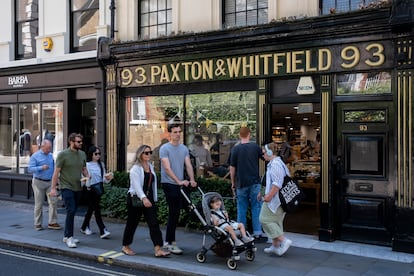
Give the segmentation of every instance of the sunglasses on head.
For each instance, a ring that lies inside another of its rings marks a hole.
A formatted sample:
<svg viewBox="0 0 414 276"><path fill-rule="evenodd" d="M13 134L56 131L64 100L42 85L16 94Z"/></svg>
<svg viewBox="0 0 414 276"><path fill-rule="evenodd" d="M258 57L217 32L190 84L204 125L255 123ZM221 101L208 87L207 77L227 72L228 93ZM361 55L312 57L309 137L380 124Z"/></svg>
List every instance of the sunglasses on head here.
<svg viewBox="0 0 414 276"><path fill-rule="evenodd" d="M148 155L152 155L153 152L151 151L144 151L143 154Z"/></svg>

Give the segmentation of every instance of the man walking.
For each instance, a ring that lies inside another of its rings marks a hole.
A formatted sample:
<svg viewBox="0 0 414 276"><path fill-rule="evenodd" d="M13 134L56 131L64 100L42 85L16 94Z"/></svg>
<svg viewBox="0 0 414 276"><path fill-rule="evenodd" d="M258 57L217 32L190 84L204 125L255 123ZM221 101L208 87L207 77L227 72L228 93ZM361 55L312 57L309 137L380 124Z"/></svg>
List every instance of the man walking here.
<svg viewBox="0 0 414 276"><path fill-rule="evenodd" d="M28 171L33 174L32 185L34 196L34 200L35 204L34 209L34 224L35 230L43 230L42 224L43 210L43 205L46 194L47 196L49 211L48 228L51 229L58 230L62 228L57 222L57 198L50 196L51 186L51 181L54 169L54 160L51 152L52 148L52 142L46 139L40 143L40 149L31 156L29 162Z"/></svg>
<svg viewBox="0 0 414 276"><path fill-rule="evenodd" d="M261 208L261 204L259 196L261 187L261 180L259 174L259 159L263 159L263 154L259 145L250 142L251 133L249 127L241 127L239 133L240 139L241 139L240 143L232 148L230 158L230 174L233 191L236 191L237 201L237 220L247 226L246 215L250 203L253 231L255 238L260 239L263 233L259 218Z"/></svg>
<svg viewBox="0 0 414 276"><path fill-rule="evenodd" d="M64 200L66 208L66 215L64 235L63 241L67 244L68 247L72 248L76 247L77 240L73 238L74 226L74 220L82 190L81 181L81 174L88 179L89 175L86 166L86 156L85 152L81 150L83 141L83 137L81 134L73 133L68 136L69 143L69 147L59 153L56 160L56 164L52 180L51 196L56 196L57 193L56 188L59 179L59 186L63 200Z"/></svg>
<svg viewBox="0 0 414 276"><path fill-rule="evenodd" d="M194 188L197 184L194 178L194 172L192 167L188 148L180 142L181 138L181 128L179 124L171 124L167 127L170 134L170 142L165 144L160 148L161 170L161 182L168 206L169 210L166 233L166 243L164 247L174 254L182 254L182 250L177 246L175 234L178 221L181 209L185 206L186 202L180 191L180 186L188 187L190 185ZM184 169L185 169L190 180L184 179Z"/></svg>

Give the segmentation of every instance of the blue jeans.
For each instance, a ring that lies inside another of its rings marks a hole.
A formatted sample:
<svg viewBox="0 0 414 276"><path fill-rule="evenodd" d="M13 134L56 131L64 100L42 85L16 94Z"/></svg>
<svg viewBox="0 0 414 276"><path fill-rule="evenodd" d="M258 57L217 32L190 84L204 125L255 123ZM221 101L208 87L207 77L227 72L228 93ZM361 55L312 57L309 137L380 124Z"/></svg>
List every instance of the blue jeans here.
<svg viewBox="0 0 414 276"><path fill-rule="evenodd" d="M74 219L82 192L80 191L74 191L67 189L62 189L61 192L62 197L65 203L66 211L66 216L64 233L64 237L68 238L73 237L74 229Z"/></svg>
<svg viewBox="0 0 414 276"><path fill-rule="evenodd" d="M237 189L237 221L242 223L246 226L247 221L246 216L249 205L250 203L252 220L253 231L253 235L262 235L262 227L259 220L260 213L261 207L261 201L257 201L257 196L261 189L261 185L259 182L258 184L254 184L250 186Z"/></svg>

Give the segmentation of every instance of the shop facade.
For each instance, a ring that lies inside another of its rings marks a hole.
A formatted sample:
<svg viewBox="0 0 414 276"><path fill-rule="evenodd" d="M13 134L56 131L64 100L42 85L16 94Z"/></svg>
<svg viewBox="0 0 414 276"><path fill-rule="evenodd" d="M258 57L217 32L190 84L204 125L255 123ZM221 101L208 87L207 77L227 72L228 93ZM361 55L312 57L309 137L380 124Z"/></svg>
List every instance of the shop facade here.
<svg viewBox="0 0 414 276"><path fill-rule="evenodd" d="M333 18L326 16L285 23L278 23L234 30L228 30L134 42L114 44L101 40L97 57L105 67L107 163L111 169L128 170L137 147L144 143L156 149L167 136L167 123L178 122L183 124L183 142L191 148L194 138L201 136L204 147L210 150L213 170L208 171L220 177L226 177L226 163L230 149L237 141L238 128L245 124L253 130L255 142L262 145L271 141L279 143L295 139L293 148L298 156L289 164L291 171L311 194L310 200L317 215L317 224L313 229L321 241L333 241L337 239L390 246L395 250L412 252L413 190L412 160L413 156L412 61L413 35L411 17L398 17L394 7L337 15ZM203 170L198 175L208 177ZM311 151L304 151L308 144Z"/></svg>
<svg viewBox="0 0 414 276"><path fill-rule="evenodd" d="M84 145L85 149L92 144L105 145L104 135L99 135L98 131L103 133L103 120L97 120L103 115L102 90L102 72L95 59L89 59L20 67L4 69L0 74L0 127L1 131L0 144L0 198L21 201L33 201L33 194L31 186L32 174L28 172L28 166L30 155L39 149L40 144L43 139L53 140L53 152L55 159L58 152L67 147L67 135L72 132L82 133L84 137Z"/></svg>

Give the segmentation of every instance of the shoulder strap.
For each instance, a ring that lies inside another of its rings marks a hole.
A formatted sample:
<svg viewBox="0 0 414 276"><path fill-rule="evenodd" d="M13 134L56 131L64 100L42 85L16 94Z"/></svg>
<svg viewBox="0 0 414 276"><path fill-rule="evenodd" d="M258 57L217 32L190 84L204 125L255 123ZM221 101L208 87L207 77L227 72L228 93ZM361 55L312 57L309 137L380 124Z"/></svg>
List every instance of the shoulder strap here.
<svg viewBox="0 0 414 276"><path fill-rule="evenodd" d="M221 219L227 220L226 217L224 217L220 214L213 210L212 209L211 213L217 216Z"/></svg>
<svg viewBox="0 0 414 276"><path fill-rule="evenodd" d="M103 179L103 166L101 161L99 161L99 165L101 173L101 179Z"/></svg>

